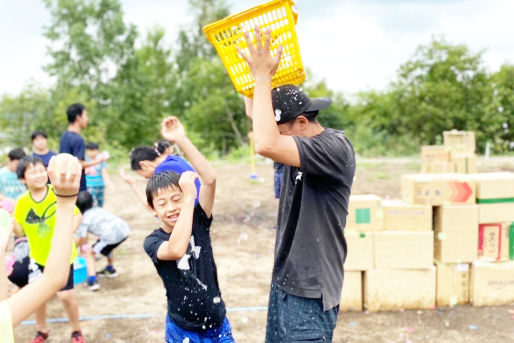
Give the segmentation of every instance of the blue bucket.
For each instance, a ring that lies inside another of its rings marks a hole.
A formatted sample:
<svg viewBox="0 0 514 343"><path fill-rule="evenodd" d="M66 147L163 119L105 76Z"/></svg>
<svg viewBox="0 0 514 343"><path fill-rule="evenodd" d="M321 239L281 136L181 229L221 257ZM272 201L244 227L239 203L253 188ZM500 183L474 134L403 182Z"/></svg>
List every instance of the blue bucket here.
<svg viewBox="0 0 514 343"><path fill-rule="evenodd" d="M87 266L86 259L83 257L77 256L74 262L74 284L79 284L86 281L88 276L87 273Z"/></svg>

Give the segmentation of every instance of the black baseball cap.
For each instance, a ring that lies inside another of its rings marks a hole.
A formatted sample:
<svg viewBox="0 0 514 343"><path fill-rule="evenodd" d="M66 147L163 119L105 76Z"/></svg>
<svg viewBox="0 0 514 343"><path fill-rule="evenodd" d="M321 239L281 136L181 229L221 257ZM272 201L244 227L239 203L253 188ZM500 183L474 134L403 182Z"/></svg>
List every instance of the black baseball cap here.
<svg viewBox="0 0 514 343"><path fill-rule="evenodd" d="M317 115L318 111L326 108L330 106L331 102L331 98L309 98L305 92L300 87L289 84L277 87L272 90L272 102L277 124L281 124L293 120L300 115L305 115L308 119L312 119Z"/></svg>

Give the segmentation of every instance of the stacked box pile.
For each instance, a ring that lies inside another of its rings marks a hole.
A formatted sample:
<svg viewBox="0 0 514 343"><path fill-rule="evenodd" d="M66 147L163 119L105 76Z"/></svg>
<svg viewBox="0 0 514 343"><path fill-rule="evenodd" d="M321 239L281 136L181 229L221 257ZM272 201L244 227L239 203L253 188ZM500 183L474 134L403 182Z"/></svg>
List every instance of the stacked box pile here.
<svg viewBox="0 0 514 343"><path fill-rule="evenodd" d="M514 303L514 172L463 174L458 173L436 174L427 173L403 175L401 182L402 200L383 200L377 195L351 195L347 225L345 232L349 252L345 264L345 280L342 297L341 310L391 311L405 309L424 309L436 306L451 306L470 303L476 306L482 306Z"/></svg>
<svg viewBox="0 0 514 343"><path fill-rule="evenodd" d="M471 131L461 131L454 130L443 132L443 145L435 145L423 146L421 150L421 173L463 173L468 174L477 172L477 156L475 152L476 141L475 140L475 133Z"/></svg>
<svg viewBox="0 0 514 343"><path fill-rule="evenodd" d="M478 238L478 261L474 262L471 269L470 284L470 301L475 306L487 306L514 303L514 177L514 173L508 172L499 172L497 173L486 173L472 174L476 184L479 229Z"/></svg>

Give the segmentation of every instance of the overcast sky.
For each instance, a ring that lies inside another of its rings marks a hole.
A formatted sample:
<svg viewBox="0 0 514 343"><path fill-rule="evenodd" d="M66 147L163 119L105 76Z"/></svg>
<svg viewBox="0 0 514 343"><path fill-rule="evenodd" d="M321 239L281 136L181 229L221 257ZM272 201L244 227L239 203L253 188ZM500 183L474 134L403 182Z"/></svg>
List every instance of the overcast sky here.
<svg viewBox="0 0 514 343"><path fill-rule="evenodd" d="M514 63L514 26L513 22L514 0L297 0L298 19L297 31L303 62L316 75L327 80L329 87L347 94L370 89L382 89L394 78L397 67L412 57L417 46L429 44L432 36L444 36L450 43L465 44L475 52L484 51L485 66L491 71L495 71L505 62ZM0 0L0 40L2 47L0 54L0 93L17 94L30 79L47 86L51 81L41 68L48 59L45 48L46 42L42 35L42 28L49 23L49 14L40 0ZM137 25L142 36L150 28L156 25L164 27L167 33L166 39L171 45L179 29L190 21L187 0L121 0L126 21ZM266 1L236 0L226 0L232 4L230 13L236 13Z"/></svg>

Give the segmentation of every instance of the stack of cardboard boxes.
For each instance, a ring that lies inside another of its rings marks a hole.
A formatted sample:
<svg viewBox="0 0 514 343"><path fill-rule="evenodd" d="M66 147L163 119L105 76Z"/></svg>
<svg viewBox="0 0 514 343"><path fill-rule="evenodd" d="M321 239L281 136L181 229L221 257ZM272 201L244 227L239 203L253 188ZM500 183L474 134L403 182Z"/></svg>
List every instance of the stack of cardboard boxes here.
<svg viewBox="0 0 514 343"><path fill-rule="evenodd" d="M478 261L474 262L471 269L470 289L471 303L476 306L497 305L514 302L514 261L509 261L514 259L514 173L501 172L497 173L471 174L476 183L479 233L478 231Z"/></svg>
<svg viewBox="0 0 514 343"><path fill-rule="evenodd" d="M359 310L363 307L370 311L431 308L435 306L452 306L458 304L491 305L514 302L514 262L500 262L514 258L514 173L495 173L466 175L453 173L449 174L419 174L403 175L401 182L402 200L383 200L375 195L351 195L345 235L349 252L345 264L345 277L340 310Z"/></svg>
<svg viewBox="0 0 514 343"><path fill-rule="evenodd" d="M435 145L423 146L421 150L421 173L464 173L468 174L477 172L477 157L475 153L475 133L471 131L459 131L454 130L443 132L443 145Z"/></svg>

